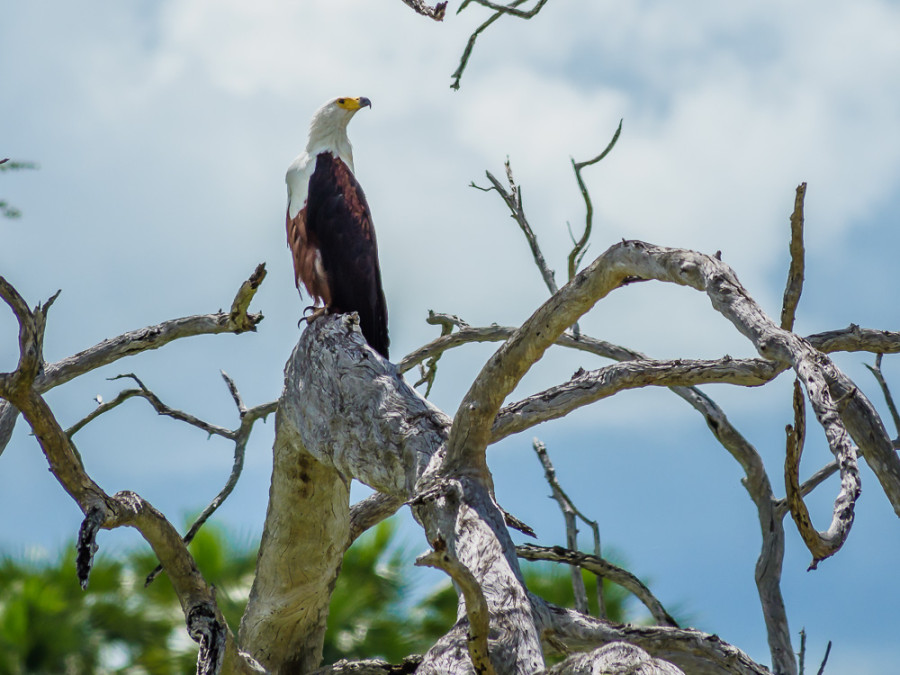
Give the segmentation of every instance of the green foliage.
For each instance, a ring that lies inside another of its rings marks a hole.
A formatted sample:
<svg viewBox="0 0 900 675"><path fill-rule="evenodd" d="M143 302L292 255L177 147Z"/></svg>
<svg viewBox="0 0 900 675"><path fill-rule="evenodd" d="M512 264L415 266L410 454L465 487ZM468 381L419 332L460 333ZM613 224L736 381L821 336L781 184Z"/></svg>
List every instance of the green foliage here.
<svg viewBox="0 0 900 675"><path fill-rule="evenodd" d="M155 617L139 604L125 599L134 582L124 563L101 558L97 559L91 577L90 593L83 593L75 577L74 547L70 546L58 561L3 558L0 567L0 674L62 673L76 675L118 671L104 666L118 655L135 663L140 662L148 645L165 645L171 624L168 618Z"/></svg>
<svg viewBox="0 0 900 675"><path fill-rule="evenodd" d="M38 165L32 162L11 161L8 159L0 159L0 173L7 171L27 169L37 169ZM0 200L0 217L11 219L19 218L22 212L4 200Z"/></svg>
<svg viewBox="0 0 900 675"><path fill-rule="evenodd" d="M158 561L149 550L142 548L116 560L99 555L95 562L87 592L82 592L75 577L74 546L70 544L56 561L25 557L0 559L0 675L61 674L181 675L195 673L197 648L186 634L182 611L168 578L163 573L146 589L143 582ZM398 542L396 521L391 518L362 536L345 554L341 574L334 589L324 647L325 663L344 658L381 657L396 663L409 654L423 653L456 622L457 596L449 581L423 595L408 578L414 554ZM236 540L221 529L207 523L189 547L206 579L216 586L218 602L232 630L237 633L253 579L256 560L256 543ZM525 563L522 568L530 590L560 606L574 606L569 570L551 563ZM608 617L615 621L626 621L626 592L609 584L604 588ZM584 573L589 596L595 596L594 576Z"/></svg>
<svg viewBox="0 0 900 675"><path fill-rule="evenodd" d="M421 637L408 628L408 598L413 589L406 576L412 556L396 543L396 524L393 519L383 522L358 539L345 554L341 572L334 589L325 639L324 658L327 663L342 658L380 657L397 662L407 655L423 649Z"/></svg>

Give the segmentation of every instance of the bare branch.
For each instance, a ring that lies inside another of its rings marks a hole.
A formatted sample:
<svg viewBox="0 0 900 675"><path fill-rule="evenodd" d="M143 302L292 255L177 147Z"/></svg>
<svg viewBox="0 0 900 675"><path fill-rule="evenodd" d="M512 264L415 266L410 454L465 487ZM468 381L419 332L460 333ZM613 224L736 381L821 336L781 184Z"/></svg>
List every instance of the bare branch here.
<svg viewBox="0 0 900 675"><path fill-rule="evenodd" d="M190 527L182 539L186 545L191 542L199 530L232 492L242 472L246 448L254 423L261 418L263 419L275 411L278 402L272 402L258 406L248 410L244 404L235 383L225 372L220 371L234 400L241 418L241 426L233 431L208 423L182 411L174 409L163 403L137 376L132 373L117 376L109 379L113 380L126 378L134 380L140 389L123 390L113 399L99 405L97 409L68 429L65 433L69 438L91 421L116 407L129 398L140 397L148 401L158 414L185 422L202 430L211 436L217 435L235 442L234 459L232 470L225 484L216 497L209 503ZM164 569L160 564L146 578L145 585L149 585Z"/></svg>
<svg viewBox="0 0 900 675"><path fill-rule="evenodd" d="M477 38L483 32L498 19L506 14L510 14L526 20L536 15L546 4L547 0L538 0L537 4L530 10L526 11L516 9L528 0L514 0L507 5L497 5L486 0L464 0L456 13L460 12L473 2L491 8L496 12L472 33L468 41L456 70L452 75L454 80L450 87L455 90L459 90L462 74L467 66Z"/></svg>
<svg viewBox="0 0 900 675"><path fill-rule="evenodd" d="M144 391L141 389L129 389L120 391L114 398L101 403L90 413L67 429L65 433L70 438L88 424L100 416L117 407L127 400L136 396L144 396Z"/></svg>
<svg viewBox="0 0 900 675"><path fill-rule="evenodd" d="M255 330L255 326L258 321L252 316L248 314L249 305L266 275L265 263L260 263L248 279L240 287L233 301L229 315L230 320L236 332L249 331Z"/></svg>
<svg viewBox="0 0 900 675"><path fill-rule="evenodd" d="M521 187L515 183L509 159L508 157L504 165L506 171L509 190L505 188L499 180L490 172L486 170L486 176L493 186L487 190L494 189L501 196L510 211L510 215L517 223L528 241L535 263L540 271L546 285L551 294L555 294L558 290L554 272L548 266L539 245L535 234L527 220L522 201ZM478 187L473 182L472 187Z"/></svg>
<svg viewBox="0 0 900 675"><path fill-rule="evenodd" d="M801 628L799 635L800 635L800 650L798 655L799 663L799 671L800 675L804 675L805 671L806 642L806 633L805 628Z"/></svg>
<svg viewBox="0 0 900 675"><path fill-rule="evenodd" d="M212 588L205 582L178 534L163 516L134 492L121 492L110 498L86 473L69 438L60 426L46 402L34 386L35 369L31 362L40 361L40 345L49 304L32 312L25 306L20 318L20 344L25 351L20 358L20 367L13 376L17 384L10 393L10 400L21 412L33 430L54 475L87 516L79 535L78 570L82 586L86 585L92 557L96 549L96 532L100 527L108 529L128 525L138 529L169 573L188 622L188 630L192 637L200 638L206 672L218 672L225 660L235 672L250 672L251 665L238 654L233 637L216 605ZM0 285L4 298L11 298L18 311L22 312L22 305L14 300L19 294L10 294L8 285ZM203 627L199 623L199 617L203 617Z"/></svg>
<svg viewBox="0 0 900 675"><path fill-rule="evenodd" d="M414 386L418 387L423 384L427 384L425 396L429 396L437 374L437 365L443 352L438 352L428 358L428 362L425 366L420 366L421 376ZM452 333L454 325L461 325L464 323L459 318L452 315L439 315L430 310L426 322L433 325L441 325L441 335L446 336Z"/></svg>
<svg viewBox="0 0 900 675"><path fill-rule="evenodd" d="M692 675L718 675L722 673L734 673L740 675L771 675L770 671L754 661L741 650L723 641L717 636L690 629L661 626L618 625L550 604L532 595L532 600L545 621L545 639L552 638L555 643L561 643L568 651L584 651L615 642L625 642L638 646L653 655L671 662Z"/></svg>
<svg viewBox="0 0 900 675"><path fill-rule="evenodd" d="M821 468L799 486L799 496L804 497L811 493L813 490L838 471L838 466L837 462L831 462ZM775 511L779 518L783 518L790 510L786 498L784 499L779 499L775 501Z"/></svg>
<svg viewBox="0 0 900 675"><path fill-rule="evenodd" d="M232 440L235 444L233 466L225 485L194 521L183 538L184 544L189 545L200 529L230 495L241 475L245 459L246 447L256 421L274 413L277 407L277 402L271 402L247 409L233 380L226 372L220 371L226 383L237 407L241 420L238 430L232 431L211 425L183 412L174 410L163 405L156 396L149 392L137 378L131 375L150 396L145 396L158 412L189 423L200 428ZM145 585L149 585L164 570L160 564L146 578Z"/></svg>
<svg viewBox="0 0 900 675"><path fill-rule="evenodd" d="M808 337L807 341L822 352L829 353L839 351L853 352L860 351L879 353L900 353L900 331L886 331L874 329L864 329L852 323L848 328L814 334Z"/></svg>
<svg viewBox="0 0 900 675"><path fill-rule="evenodd" d="M900 352L900 333L852 327L847 329L811 335L804 339L814 347L826 353L842 351L859 351L891 353ZM473 327L454 316L459 322L460 331L436 339L405 356L397 365L401 372L406 372L416 365L447 350L470 343L506 341L518 328L493 325L484 327ZM566 332L556 340L555 344L584 351L619 361L648 358L643 353L583 335L577 340ZM773 377L787 369L788 364L773 364ZM453 315L434 314L444 319Z"/></svg>
<svg viewBox="0 0 900 675"><path fill-rule="evenodd" d="M544 444L536 438L533 441L533 447L544 469L545 477L551 488L553 495L563 513L565 521L567 546L572 551L578 551L576 517L580 517L583 521L591 527L594 537L594 554L597 558L601 557L599 526L597 522L588 518L578 510L558 482L555 471ZM587 595L580 569L573 567L571 571L576 610L589 614ZM605 617L605 610L602 591L603 576L598 575L596 579L598 607L598 616Z"/></svg>
<svg viewBox="0 0 900 675"><path fill-rule="evenodd" d="M583 568L597 575L598 579L605 578L621 586L630 592L642 602L654 618L657 624L665 626L678 626L676 622L652 593L638 578L626 570L615 565L599 556L586 554L579 551L557 547L545 547L528 544L515 547L517 554L520 558L532 561L542 560L565 563L577 569Z"/></svg>
<svg viewBox="0 0 900 675"><path fill-rule="evenodd" d="M353 505L350 510L350 531L347 546L348 547L363 533L380 522L396 513L404 503L403 499L394 495L390 495L376 492Z"/></svg>
<svg viewBox="0 0 900 675"><path fill-rule="evenodd" d="M432 7L427 4L422 0L403 0L404 3L415 10L419 14L430 18L436 21L442 21L445 15L446 7L448 3L446 1L437 3Z"/></svg>
<svg viewBox="0 0 900 675"><path fill-rule="evenodd" d="M544 671L548 675L586 675L596 673L625 673L637 675L684 675L684 671L669 662L655 658L639 647L625 642L615 642L588 652L571 656Z"/></svg>
<svg viewBox="0 0 900 675"><path fill-rule="evenodd" d="M806 387L815 413L840 464L847 502L841 505L843 517L851 520L858 479L855 451L839 410L832 389L853 389L861 402L868 403L866 399L829 359L800 338L777 327L742 287L731 269L717 258L683 250L662 248L635 241L626 241L612 247L533 314L529 319L486 364L464 399L457 413L448 448L448 466L456 468L463 466L481 467L484 462L484 449L490 441L492 424L503 400L530 367L569 325L601 298L633 279L652 279L690 286L707 294L715 308L749 339L765 359L791 364ZM900 460L885 453L883 445L892 446L877 416L869 405L854 408L848 421L860 446L879 444L872 452L879 457L873 466L895 508L900 510ZM848 416L850 408L845 406L843 413Z"/></svg>
<svg viewBox="0 0 900 675"><path fill-rule="evenodd" d="M139 391L134 394L147 400L160 416L166 416L198 428L210 435L217 435L230 440L235 440L235 432L220 426L208 423L186 412L172 408L165 404L133 373L127 373L118 375L109 379L114 381L120 379L131 379L139 385ZM79 424L83 427L84 419ZM100 405L98 409L104 407Z"/></svg>
<svg viewBox="0 0 900 675"><path fill-rule="evenodd" d="M713 382L757 386L770 380L775 369L770 362L758 359L736 360L696 361L676 359L659 361L646 360L618 362L594 371L578 371L569 382L548 389L501 408L492 427L490 443L494 443L512 434L520 432L544 422L562 417L580 407L613 395L623 390L648 386L684 387Z"/></svg>
<svg viewBox="0 0 900 675"><path fill-rule="evenodd" d="M488 636L490 632L490 614L484 594L476 578L469 569L458 560L442 539L437 539L432 542L433 550L418 557L414 563L418 566L426 566L440 569L448 574L463 594L468 622L468 634L467 647L475 672L487 675L494 675L496 672L490 658L488 647Z"/></svg>
<svg viewBox="0 0 900 675"><path fill-rule="evenodd" d="M793 330L796 310L801 295L804 277L804 258L805 254L803 240L804 210L804 200L807 185L804 181L796 189L794 209L790 218L791 228L791 238L790 245L791 263L785 290L781 318L781 328L785 330Z"/></svg>
<svg viewBox="0 0 900 675"><path fill-rule="evenodd" d="M44 373L35 381L35 386L41 393L100 367L110 364L124 357L159 348L175 340L200 335L252 332L264 318L262 314L248 314L237 321L230 313L220 312L213 314L191 316L167 321L163 323L132 331L104 341L86 350L47 366ZM249 303L256 288L251 281L261 273L259 265L251 278L242 284L232 305L242 306Z"/></svg>
<svg viewBox="0 0 900 675"><path fill-rule="evenodd" d="M793 426L786 426L787 448L784 471L787 503L798 530L814 559L808 569L815 569L820 561L834 554L846 541L852 521L852 509L850 519L846 517L846 505L853 498L845 493L849 490L858 489L858 485L842 480L841 490L835 502L835 510L831 525L826 532L817 532L811 521L809 514L801 495L799 481L799 464L803 449L805 433L805 418L803 393L799 381L795 380L794 386L793 403L795 421Z"/></svg>
<svg viewBox="0 0 900 675"><path fill-rule="evenodd" d="M19 336L19 360L15 371L0 378L0 396L9 399L17 394L30 390L33 381L44 367L43 350L43 343L47 312L61 292L58 290L44 305L38 304L32 312L29 308L25 300L7 280L0 275L0 297L10 306L20 325Z"/></svg>
<svg viewBox="0 0 900 675"><path fill-rule="evenodd" d="M520 10L516 8L523 2L513 2L508 5L501 5L494 3L489 0L467 0L465 4L461 6L459 12L463 9L465 5L473 3L483 6L503 14L507 14L524 19L529 19L535 16L543 7L548 0L539 0L535 6L529 10Z"/></svg>
<svg viewBox="0 0 900 675"><path fill-rule="evenodd" d="M881 364L883 357L883 353L877 354L874 367L867 364L864 364L874 376L881 389L893 421L895 430L900 439L900 415L888 385L883 375L881 368Z"/></svg>
<svg viewBox="0 0 900 675"><path fill-rule="evenodd" d="M262 314L248 314L236 317L221 311L215 314L202 315L180 318L126 333L104 341L88 349L44 367L34 378L34 388L39 393L43 393L74 378L123 358L148 350L157 349L177 339L198 335L223 333L228 332L237 334L249 331L255 331L255 327L263 318ZM13 406L5 401L0 401L0 454L4 450L10 439L18 412ZM258 266L251 279L244 283L237 293L233 306L247 306L264 275L264 264ZM0 375L0 396L2 394L7 376ZM0 283L0 293L10 285L3 279ZM51 304L56 295L47 304Z"/></svg>
<svg viewBox="0 0 900 675"><path fill-rule="evenodd" d="M762 459L755 447L733 426L721 408L705 393L694 387L672 387L672 391L699 412L704 418L710 430L719 442L741 466L745 475L741 481L757 509L761 541L761 546L755 569L755 580L767 631L768 640L774 671L788 675L796 675L797 668L783 595L780 586L785 546L785 535L783 523L784 512L778 512L771 484Z"/></svg>
<svg viewBox="0 0 900 675"><path fill-rule="evenodd" d="M240 416L242 417L247 413L247 409L233 380L223 369L219 372L223 378L236 405Z"/></svg>
<svg viewBox="0 0 900 675"><path fill-rule="evenodd" d="M599 162L609 154L615 145L621 133L623 120L620 120L618 127L606 148L598 155L590 160L576 163L574 158L571 160L577 182L585 203L586 211L584 232L581 237L575 244L568 257L568 279L572 280L577 272L577 267L586 250L586 247L592 231L593 207L589 192L583 180L581 172L583 168Z"/></svg>
<svg viewBox="0 0 900 675"><path fill-rule="evenodd" d="M823 675L830 653L832 645L832 641L830 639L827 644L825 653L821 664L817 672L817 675Z"/></svg>

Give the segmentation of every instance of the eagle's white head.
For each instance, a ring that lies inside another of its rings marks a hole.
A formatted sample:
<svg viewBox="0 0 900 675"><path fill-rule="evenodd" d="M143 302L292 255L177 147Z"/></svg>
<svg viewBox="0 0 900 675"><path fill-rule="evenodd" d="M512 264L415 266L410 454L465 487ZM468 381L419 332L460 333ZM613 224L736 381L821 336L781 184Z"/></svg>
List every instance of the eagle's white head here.
<svg viewBox="0 0 900 675"><path fill-rule="evenodd" d="M364 107L371 107L371 101L365 97L339 97L323 105L314 115L310 125L309 138L306 151L311 158L324 151L331 151L347 163L352 168L352 147L349 141L346 130L349 122L356 113Z"/></svg>

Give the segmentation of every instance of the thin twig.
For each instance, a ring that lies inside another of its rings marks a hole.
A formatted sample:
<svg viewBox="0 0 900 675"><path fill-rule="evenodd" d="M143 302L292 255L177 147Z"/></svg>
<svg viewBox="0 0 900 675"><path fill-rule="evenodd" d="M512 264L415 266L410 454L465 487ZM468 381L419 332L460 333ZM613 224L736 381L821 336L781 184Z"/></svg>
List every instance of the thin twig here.
<svg viewBox="0 0 900 675"><path fill-rule="evenodd" d="M557 478L556 473L548 454L545 444L536 438L533 441L533 447L544 469L546 479L552 490L553 498L558 504L565 518L567 546L572 551L578 551L576 518L580 518L591 527L594 535L594 554L597 558L601 558L599 527L597 521L589 519L577 509L572 501L562 488ZM571 571L575 604L575 609L589 615L589 610L586 591L580 569L573 567ZM596 579L599 616L605 617L605 609L602 592L603 577L598 575Z"/></svg>
<svg viewBox="0 0 900 675"><path fill-rule="evenodd" d="M427 384L425 395L426 399L430 394L436 377L438 363L443 353L436 353L428 359L427 365L420 365L420 377L414 386L417 387L423 384ZM426 322L433 325L441 325L441 336L446 337L452 333L454 326L464 324L459 318L451 315L438 315L430 309Z"/></svg>
<svg viewBox="0 0 900 675"><path fill-rule="evenodd" d="M800 637L800 650L798 655L799 659L799 675L804 675L805 671L806 642L806 633L805 628L802 628L799 633Z"/></svg>
<svg viewBox="0 0 900 675"><path fill-rule="evenodd" d="M454 80L450 87L458 91L463 73L467 65L477 39L491 24L506 14L514 14L518 12L517 8L528 0L515 0L506 6L494 5L495 13L477 28L470 37L465 48L456 71L451 76ZM542 9L547 0L539 0L536 6L518 18L530 19ZM467 0L461 4L457 12L460 12L473 2L484 5L483 0Z"/></svg>
<svg viewBox="0 0 900 675"><path fill-rule="evenodd" d="M623 121L621 118L619 124L611 140L603 151L591 160L576 163L573 157L571 161L577 182L585 203L586 210L585 223L585 228L581 238L575 243L568 257L568 279L572 280L577 272L577 268L584 255L592 231L593 207L589 192L583 180L581 172L583 168L599 162L609 154L615 145L621 133Z"/></svg>
<svg viewBox="0 0 900 675"><path fill-rule="evenodd" d="M832 642L830 639L827 644L825 653L821 664L817 672L817 675L823 675L830 653L832 646Z"/></svg>
<svg viewBox="0 0 900 675"><path fill-rule="evenodd" d="M804 497L811 493L817 487L837 472L839 468L837 462L833 461L818 470L809 478L800 485L799 490L799 494ZM774 507L777 515L782 519L789 511L789 506L786 498L774 500Z"/></svg>
<svg viewBox="0 0 900 675"><path fill-rule="evenodd" d="M247 409L233 380L224 370L220 370L221 375L225 381L227 386L238 409L239 414L242 418L247 413Z"/></svg>
<svg viewBox="0 0 900 675"><path fill-rule="evenodd" d="M199 530L229 496L233 490L242 472L247 442L255 422L275 411L278 402L271 402L247 409L232 378L222 370L222 376L237 406L242 424L234 431L206 422L187 413L167 406L133 373L123 374L109 379L133 379L138 385L140 389L123 390L113 399L100 405L96 409L65 432L69 438L86 425L101 415L113 409L129 398L140 397L148 401L158 414L167 416L185 422L206 432L210 435L217 435L235 442L234 458L232 470L224 486L192 524L182 539L186 545L191 542ZM147 577L144 585L148 585L164 570L159 564Z"/></svg>
<svg viewBox="0 0 900 675"><path fill-rule="evenodd" d="M517 223L524 234L531 250L535 262L551 295L556 293L558 289L554 271L549 268L543 255L533 230L528 222L523 205L521 187L517 185L514 179L509 158L504 164L509 187L508 191L503 185L491 172L486 171L486 176L493 186L489 188L481 188L473 182L470 186L483 191L496 190L508 207L511 216Z"/></svg>
<svg viewBox="0 0 900 675"><path fill-rule="evenodd" d="M277 401L267 403L248 409L244 406L242 399L234 382L228 374L221 370L222 375L232 395L239 412L241 423L238 429L228 433L235 444L232 469L226 483L220 491L204 509L192 524L183 538L185 545L190 543L202 527L231 494L241 475L244 463L246 448L256 420L264 419L270 414L274 413L277 407ZM164 569L159 565L146 577L145 586L149 585Z"/></svg>
<svg viewBox="0 0 900 675"><path fill-rule="evenodd" d="M642 602L651 614L658 625L676 627L677 623L646 585L630 572L598 556L556 546L546 547L528 544L516 546L516 554L523 559L533 561L554 561L585 569L618 585L630 592Z"/></svg>
<svg viewBox="0 0 900 675"><path fill-rule="evenodd" d="M876 354L875 367L864 364L868 368L875 378L881 389L892 418L898 438L900 440L900 415L888 385L883 375L881 368L883 353Z"/></svg>
<svg viewBox="0 0 900 675"><path fill-rule="evenodd" d="M543 7L548 0L540 0L531 10L520 10L515 8L524 3L520 2L514 2L508 5L501 5L494 3L489 0L467 0L465 4L474 3L504 14L508 14L523 19L529 19L535 16ZM465 7L461 6L460 11Z"/></svg>
<svg viewBox="0 0 900 675"><path fill-rule="evenodd" d="M113 381L120 379L130 379L136 382L140 389L140 393L134 394L147 400L159 415L170 417L196 427L210 435L217 435L230 440L235 440L235 432L220 426L211 424L192 415L164 404L134 373L125 373L108 379Z"/></svg>
<svg viewBox="0 0 900 675"><path fill-rule="evenodd" d="M796 311L801 295L804 277L805 256L803 240L804 210L804 201L807 184L803 182L796 189L794 209L790 218L791 230L790 252L791 256L791 262L784 295L781 317L781 327L785 330L793 330Z"/></svg>

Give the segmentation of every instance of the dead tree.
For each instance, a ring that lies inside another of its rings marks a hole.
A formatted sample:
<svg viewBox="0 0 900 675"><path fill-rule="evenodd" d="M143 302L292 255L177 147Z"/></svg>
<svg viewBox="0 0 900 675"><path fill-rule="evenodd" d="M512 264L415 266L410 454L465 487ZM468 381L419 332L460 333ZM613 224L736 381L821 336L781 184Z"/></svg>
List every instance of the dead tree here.
<svg viewBox="0 0 900 675"><path fill-rule="evenodd" d="M198 673L539 673L764 673L771 672L716 636L680 627L640 580L602 559L597 531L593 555L580 553L572 531L568 548L513 545L508 527L524 527L496 503L486 449L498 440L629 388L666 386L702 414L716 437L745 470L744 484L759 513L762 544L756 575L775 673L798 673L780 587L785 515L790 511L815 563L839 551L852 527L859 486L857 456L871 465L896 512L900 515L900 461L885 427L866 396L827 356L837 350L879 353L874 371L880 376L881 354L900 352L900 333L851 328L803 337L791 331L803 277L802 218L803 186L798 189L792 220L792 261L780 323L767 316L719 256L631 241L615 244L578 272L591 226L592 206L580 172L610 151L616 139L595 160L572 164L586 204L585 234L573 241L566 284L558 288L529 224L509 164L505 184L488 172L489 190L498 192L528 239L551 296L521 327L473 327L451 315L431 315L429 322L442 326L442 335L393 365L365 345L354 314L318 318L303 333L287 364L283 394L277 402L246 408L233 382L225 376L241 417L240 427L229 431L168 407L133 374L136 384L66 431L43 397L49 389L119 359L188 335L254 331L262 317L247 308L265 274L262 264L239 291L229 312L182 318L121 335L54 364L44 363L42 347L47 314L56 296L32 309L9 282L0 276L0 295L19 320L19 360L15 371L0 374L0 448L5 446L19 414L29 423L55 477L85 514L78 540L78 576L84 586L88 581L99 529L134 526L149 543L176 589L190 636L199 643ZM394 667L377 661L320 664L330 598L346 550L361 532L408 504L431 549L416 562L443 570L452 578L460 598L459 620L427 653ZM71 438L80 428L132 396L144 398L158 411L234 441L235 468L223 490L184 537L159 512L134 492L106 493L87 473ZM580 333L576 322L605 296L638 282L676 283L706 294L711 303L758 350L758 359L658 360ZM254 583L237 637L226 626L212 590L185 546L204 520L225 499L238 479L245 445L256 420L276 411L272 483ZM759 454L728 421L724 412L696 385L713 382L756 387L789 370L795 375L795 422L788 430L785 471L786 498L778 499ZM629 589L650 609L657 626L618 625L588 614L579 572L574 578L578 609L557 608L529 591L523 580L518 558L554 560L591 571ZM403 373L422 364L420 384L433 382L442 352L476 340L502 343L480 372L452 418L434 406L403 378ZM552 346L580 349L615 361L512 404L505 401L531 366ZM803 447L805 398L823 428L835 461L801 484L796 467ZM841 475L831 523L823 532L814 527L802 499L835 471ZM579 513L554 478L548 456L541 456L559 505L572 523ZM354 478L375 489L375 495L351 506L348 488ZM560 664L545 670L545 654L568 655ZM886 382L881 387L894 410Z"/></svg>

